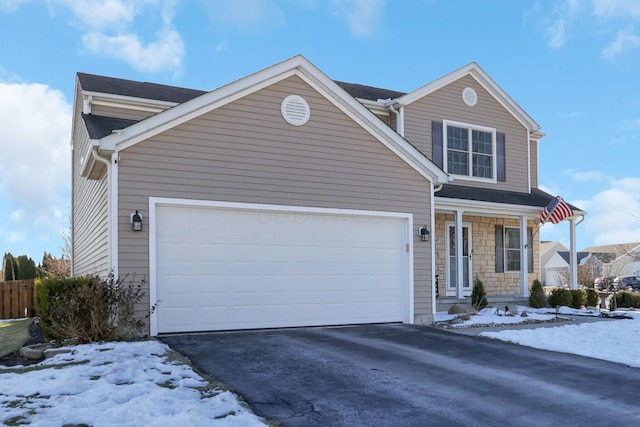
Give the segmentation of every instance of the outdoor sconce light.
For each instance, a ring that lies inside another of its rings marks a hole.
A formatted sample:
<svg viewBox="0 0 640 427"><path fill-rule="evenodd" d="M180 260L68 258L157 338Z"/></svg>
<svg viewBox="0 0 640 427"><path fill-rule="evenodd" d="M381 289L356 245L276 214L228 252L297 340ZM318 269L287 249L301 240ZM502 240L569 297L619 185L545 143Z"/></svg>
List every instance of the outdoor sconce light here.
<svg viewBox="0 0 640 427"><path fill-rule="evenodd" d="M430 232L428 230L426 225L422 225L418 230L421 240L422 241L429 241Z"/></svg>
<svg viewBox="0 0 640 427"><path fill-rule="evenodd" d="M132 231L141 231L142 229L142 215L136 209L135 213L131 213L130 216L130 221L132 225Z"/></svg>

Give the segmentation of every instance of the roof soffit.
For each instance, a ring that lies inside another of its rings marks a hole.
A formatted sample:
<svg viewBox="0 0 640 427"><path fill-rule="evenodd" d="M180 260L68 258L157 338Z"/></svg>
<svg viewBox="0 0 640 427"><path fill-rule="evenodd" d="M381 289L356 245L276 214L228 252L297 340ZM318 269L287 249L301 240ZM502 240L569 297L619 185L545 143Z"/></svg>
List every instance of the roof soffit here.
<svg viewBox="0 0 640 427"><path fill-rule="evenodd" d="M490 94L526 128L531 132L538 132L540 128L539 124L530 116L475 62L473 62L449 73L444 76L398 98L397 101L402 105L408 105L454 82L467 75L471 77L475 80ZM544 136L541 132L539 137Z"/></svg>
<svg viewBox="0 0 640 427"><path fill-rule="evenodd" d="M135 144L190 120L292 76L296 75L309 84L331 102L348 115L372 135L424 177L437 184L449 182L449 176L429 160L364 106L340 87L320 70L301 55L299 55L197 97L132 125L115 134L107 136L100 140L101 150L112 151L125 149Z"/></svg>

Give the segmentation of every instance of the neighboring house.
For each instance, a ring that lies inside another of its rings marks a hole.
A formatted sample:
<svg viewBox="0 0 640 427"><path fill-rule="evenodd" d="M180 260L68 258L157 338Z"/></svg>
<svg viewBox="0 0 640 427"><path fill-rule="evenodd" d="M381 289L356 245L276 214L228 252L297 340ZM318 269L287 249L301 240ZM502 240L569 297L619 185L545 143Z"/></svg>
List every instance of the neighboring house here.
<svg viewBox="0 0 640 427"><path fill-rule="evenodd" d="M620 276L640 275L640 242L626 243L601 246L596 246L584 249L596 253L604 263L604 268L601 276L613 277Z"/></svg>
<svg viewBox="0 0 640 427"><path fill-rule="evenodd" d="M300 55L209 92L77 73L73 121L73 193L72 207L73 273L147 277L148 298L140 308L141 313L158 304L150 319L150 333L385 322L432 323L436 309L436 275L439 282L437 303L442 305L469 299L475 277L482 280L490 300L526 300L532 281L540 276L539 243L533 230L552 196L538 189L538 145L541 128L474 62L407 94L361 85L334 81ZM142 219L141 231L134 231L131 223L136 212ZM574 207L577 216L585 213Z"/></svg>
<svg viewBox="0 0 640 427"><path fill-rule="evenodd" d="M559 259L553 265L549 264L552 258L559 252L568 251L568 248L560 242L548 241L540 241L540 257L541 275L540 279L543 285L548 286L554 286L557 281L556 277L558 272L557 267L567 267L565 266L557 266Z"/></svg>
<svg viewBox="0 0 640 427"><path fill-rule="evenodd" d="M549 287L558 287L569 286L570 251L555 251L543 266L544 276L543 285ZM577 252L576 256L577 260L578 277L578 281L584 280L593 283L593 279L597 278L602 270L602 264L598 258L587 252Z"/></svg>

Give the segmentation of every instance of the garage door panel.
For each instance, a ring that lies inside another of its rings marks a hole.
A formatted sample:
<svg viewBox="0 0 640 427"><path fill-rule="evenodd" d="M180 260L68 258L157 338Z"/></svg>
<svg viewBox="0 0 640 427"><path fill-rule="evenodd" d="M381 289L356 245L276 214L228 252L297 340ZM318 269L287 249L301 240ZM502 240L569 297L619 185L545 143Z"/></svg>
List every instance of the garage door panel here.
<svg viewBox="0 0 640 427"><path fill-rule="evenodd" d="M207 207L158 205L156 209L156 233L157 295L160 300L157 311L158 332L171 332L402 321L406 318L408 281L407 217L315 213Z"/></svg>

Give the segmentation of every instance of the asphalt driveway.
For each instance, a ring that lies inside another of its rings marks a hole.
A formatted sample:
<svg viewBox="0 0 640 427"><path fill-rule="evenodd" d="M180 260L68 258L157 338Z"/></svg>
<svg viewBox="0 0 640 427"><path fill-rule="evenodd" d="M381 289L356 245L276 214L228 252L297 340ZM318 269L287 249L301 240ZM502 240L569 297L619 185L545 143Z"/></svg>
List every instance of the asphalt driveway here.
<svg viewBox="0 0 640 427"><path fill-rule="evenodd" d="M165 336L160 339L189 358L200 369L229 385L247 401L256 414L288 426L541 426L562 426L575 425L616 426L640 425L640 369L584 357L533 349L512 344L412 325L365 325L346 327L289 329Z"/></svg>

